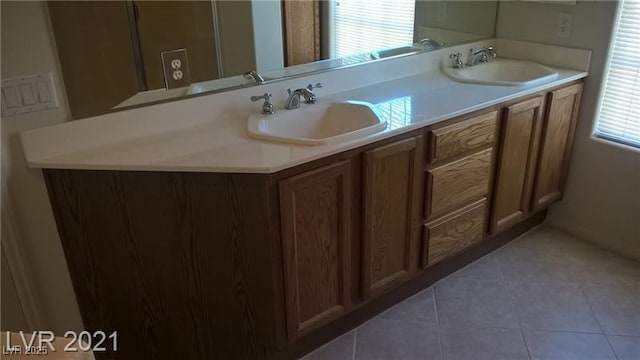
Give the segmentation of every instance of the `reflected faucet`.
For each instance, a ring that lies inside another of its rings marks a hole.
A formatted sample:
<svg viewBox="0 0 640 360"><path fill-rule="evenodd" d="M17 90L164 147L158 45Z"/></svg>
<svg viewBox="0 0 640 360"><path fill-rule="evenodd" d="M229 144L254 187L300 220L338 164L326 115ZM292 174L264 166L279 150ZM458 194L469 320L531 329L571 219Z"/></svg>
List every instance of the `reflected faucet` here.
<svg viewBox="0 0 640 360"><path fill-rule="evenodd" d="M264 82L266 80L256 71L252 70L243 74L244 77L253 81L259 84Z"/></svg>
<svg viewBox="0 0 640 360"><path fill-rule="evenodd" d="M440 43L432 39L428 38L422 38L418 43L424 47L429 50L433 50L441 48L445 46L445 42Z"/></svg>
<svg viewBox="0 0 640 360"><path fill-rule="evenodd" d="M484 63L488 62L488 55L495 59L497 54L493 46L484 47L476 50L471 49L471 53L468 61L466 66L473 66L479 63Z"/></svg>

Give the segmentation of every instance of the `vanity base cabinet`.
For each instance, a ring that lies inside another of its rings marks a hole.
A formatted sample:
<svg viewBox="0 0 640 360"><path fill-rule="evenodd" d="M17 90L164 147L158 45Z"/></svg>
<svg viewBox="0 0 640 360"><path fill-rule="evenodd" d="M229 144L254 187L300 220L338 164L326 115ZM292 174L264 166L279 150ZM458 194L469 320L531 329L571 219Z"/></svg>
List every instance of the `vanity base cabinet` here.
<svg viewBox="0 0 640 360"><path fill-rule="evenodd" d="M548 94L546 114L542 131L540 151L536 173L532 204L532 210L537 211L561 199L565 184L580 104L583 84L579 83L552 91Z"/></svg>
<svg viewBox="0 0 640 360"><path fill-rule="evenodd" d="M497 233L522 220L528 215L535 169L538 151L541 126L544 107L544 96L540 95L533 98L510 105L503 109L501 142L493 200L491 227L491 233Z"/></svg>
<svg viewBox="0 0 640 360"><path fill-rule="evenodd" d="M96 353L96 359L295 359L324 342L355 327L380 312L523 233L544 219L546 206L562 196L582 85L576 83L506 105L487 109L271 174L242 174L128 171L44 170L47 187L84 324L88 331L118 331L118 352Z"/></svg>
<svg viewBox="0 0 640 360"><path fill-rule="evenodd" d="M342 161L283 180L279 183L281 225L285 292L287 335L288 339L293 340L343 315L350 307L351 288L350 281L350 274L351 180L351 169L349 161Z"/></svg>
<svg viewBox="0 0 640 360"><path fill-rule="evenodd" d="M252 174L236 175L226 174L117 171L56 170L46 169L44 173L52 206L85 329L91 332L101 330L108 334L117 330L118 352L95 352L96 359L202 359L263 359L265 344L275 344L278 322L284 308L279 306L283 293L270 270L281 260L272 246L274 242L267 177Z"/></svg>
<svg viewBox="0 0 640 360"><path fill-rule="evenodd" d="M402 140L367 151L363 155L363 212L361 273L362 297L366 299L407 280L415 274L418 268L418 241L420 221L420 204L422 176L423 148L422 135Z"/></svg>

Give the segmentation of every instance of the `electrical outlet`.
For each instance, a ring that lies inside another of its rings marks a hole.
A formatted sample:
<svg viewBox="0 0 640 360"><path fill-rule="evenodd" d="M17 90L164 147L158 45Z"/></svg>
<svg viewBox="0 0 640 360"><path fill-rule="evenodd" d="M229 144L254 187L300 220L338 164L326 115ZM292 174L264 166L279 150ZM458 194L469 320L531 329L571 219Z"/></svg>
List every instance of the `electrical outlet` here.
<svg viewBox="0 0 640 360"><path fill-rule="evenodd" d="M556 34L558 37L562 37L566 38L570 36L571 32L573 15L569 13L562 13L558 15L557 24Z"/></svg>
<svg viewBox="0 0 640 360"><path fill-rule="evenodd" d="M166 51L161 53L162 63L165 82L165 87L169 89L186 86L190 85L190 73L188 64L187 49L175 49L177 50Z"/></svg>

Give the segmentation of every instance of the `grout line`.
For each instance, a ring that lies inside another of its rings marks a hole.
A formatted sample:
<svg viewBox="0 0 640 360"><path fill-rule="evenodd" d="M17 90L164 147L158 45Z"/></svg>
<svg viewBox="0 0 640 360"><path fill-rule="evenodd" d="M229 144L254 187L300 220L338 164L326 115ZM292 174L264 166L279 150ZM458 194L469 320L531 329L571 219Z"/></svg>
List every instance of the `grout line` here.
<svg viewBox="0 0 640 360"><path fill-rule="evenodd" d="M527 352L529 359L533 359L533 357L530 350L529 345L526 338L524 334L524 329L520 328L520 333L522 337L523 341L525 345L525 348Z"/></svg>
<svg viewBox="0 0 640 360"><path fill-rule="evenodd" d="M532 359L531 351L529 347L529 345L524 334L524 329L522 324L521 317L519 313L516 308L513 292L507 281L505 280L503 285L507 288L507 292L509 296L509 300L513 310L515 316L518 323L520 332L523 339L527 353L530 359Z"/></svg>
<svg viewBox="0 0 640 360"><path fill-rule="evenodd" d="M354 332L353 348L352 353L352 360L356 360L356 353L357 343L358 327L357 327L353 330Z"/></svg>
<svg viewBox="0 0 640 360"><path fill-rule="evenodd" d="M616 351L616 350L611 343L610 338L609 340L609 335L605 334L604 335L605 337L607 342L609 345L613 353L616 358L616 359L620 360L620 358Z"/></svg>
<svg viewBox="0 0 640 360"><path fill-rule="evenodd" d="M440 357L443 360L444 360L444 354L442 342L442 336L440 328L440 321L439 319L438 310L436 292L436 286L434 286L432 290L435 316L437 332L438 334L439 347Z"/></svg>
<svg viewBox="0 0 640 360"><path fill-rule="evenodd" d="M587 303L592 314L596 320L597 323L600 328L603 335L604 335L608 345L616 358L616 359L620 359L619 358L609 338L608 333L607 335L597 315L589 298L583 288L582 284L579 285L579 286L582 293Z"/></svg>
<svg viewBox="0 0 640 360"><path fill-rule="evenodd" d="M606 335L605 333L599 332L578 331L574 330L561 330L553 329L525 328L521 328L524 330L536 332L552 332L569 333L574 334L595 335Z"/></svg>
<svg viewBox="0 0 640 360"><path fill-rule="evenodd" d="M498 265L503 276L503 281L502 281L504 285L507 289L508 297L519 326L520 333L524 342L527 353L529 359L533 359L529 345L525 336L524 331L520 317L520 316L516 308L513 292L508 280L506 278L501 262L496 258Z"/></svg>

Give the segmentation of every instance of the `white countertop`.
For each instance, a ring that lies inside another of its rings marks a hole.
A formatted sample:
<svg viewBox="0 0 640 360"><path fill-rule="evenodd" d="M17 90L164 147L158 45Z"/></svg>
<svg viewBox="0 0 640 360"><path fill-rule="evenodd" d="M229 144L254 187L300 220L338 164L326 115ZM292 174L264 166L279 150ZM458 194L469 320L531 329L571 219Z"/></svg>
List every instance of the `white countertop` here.
<svg viewBox="0 0 640 360"><path fill-rule="evenodd" d="M388 124L384 131L349 142L317 146L292 145L250 138L246 132L246 117L260 107L244 110L220 110L219 114L209 121L184 121L184 126L175 125L171 128L146 134L142 125L135 122L136 113L132 111L131 131L137 131L139 135L120 141L115 136L95 146L64 146L64 139L55 139L69 133L68 142L88 131L101 132L100 123L93 127L90 119L63 124L56 129L46 128L24 133L22 138L30 167L69 169L162 171L248 173L271 173L397 135L444 120L573 81L588 76L586 71L557 68L558 77L545 83L529 86L495 86L458 83L448 78L437 68L396 79L324 96L318 92L319 103L347 100L359 100L371 102L380 110ZM36 148L47 139L61 142L54 145L61 149L54 155L44 157L57 149L50 146L47 151ZM304 107L313 105L302 104L301 109L280 111L303 111ZM193 101L194 111L200 111ZM186 106L191 103L185 102L180 106Z"/></svg>

